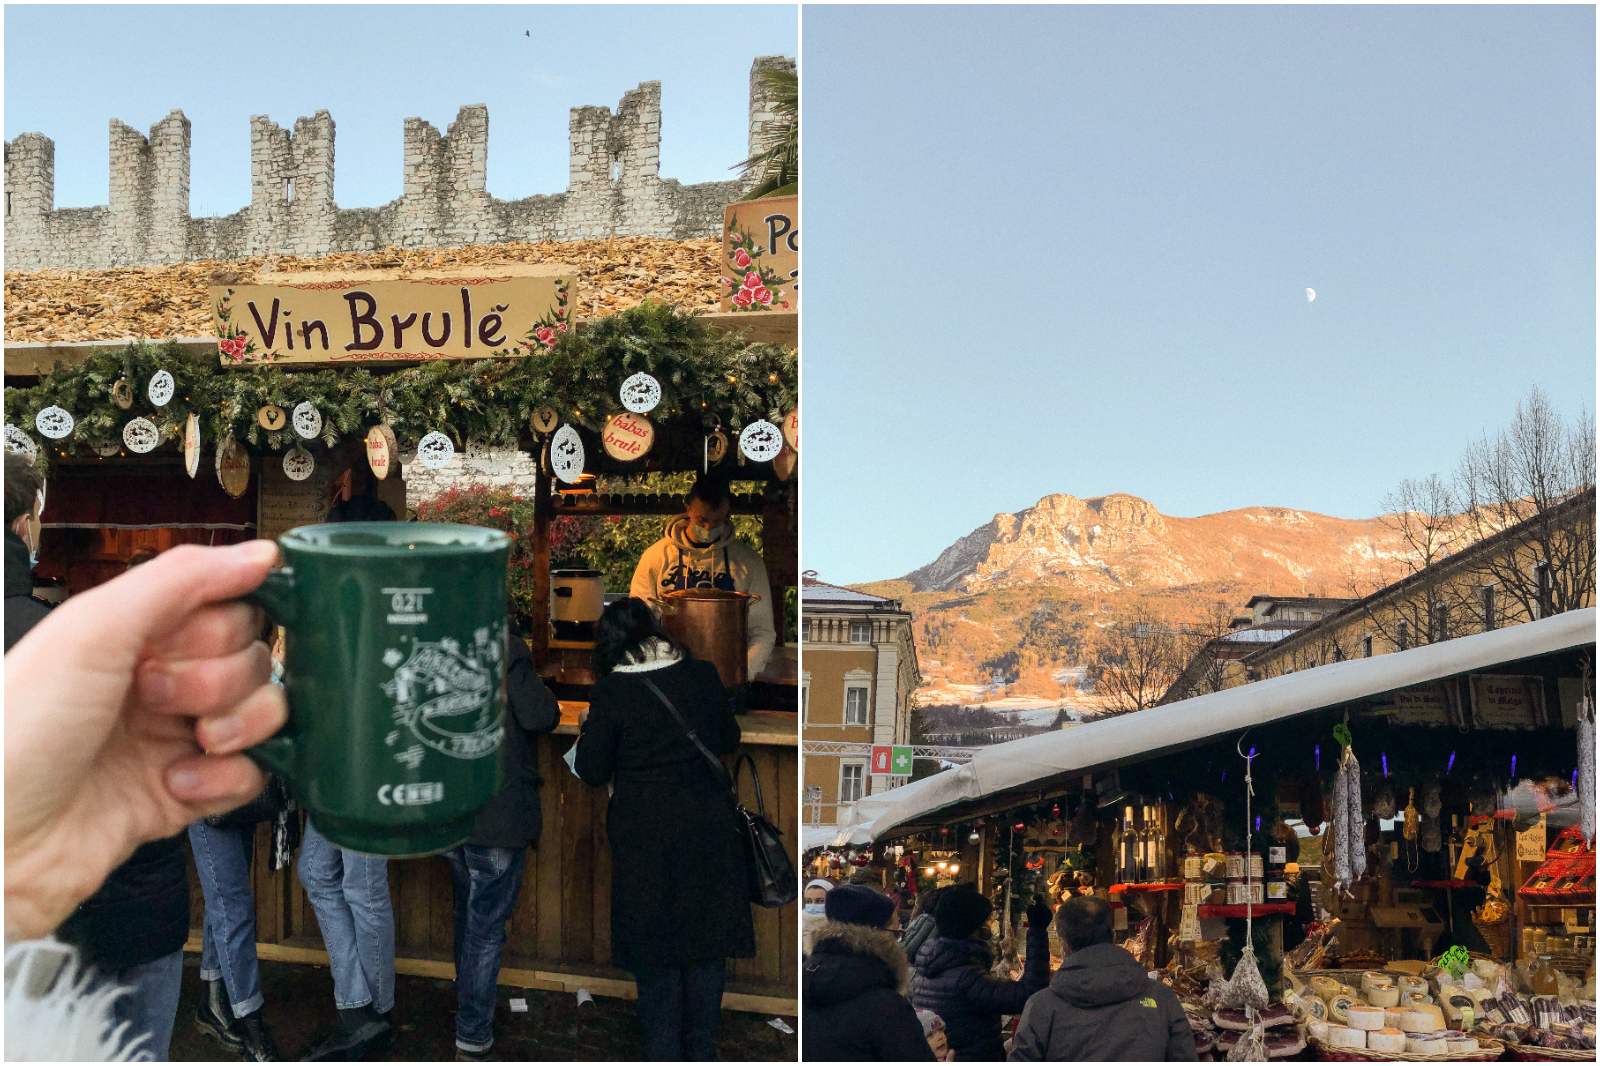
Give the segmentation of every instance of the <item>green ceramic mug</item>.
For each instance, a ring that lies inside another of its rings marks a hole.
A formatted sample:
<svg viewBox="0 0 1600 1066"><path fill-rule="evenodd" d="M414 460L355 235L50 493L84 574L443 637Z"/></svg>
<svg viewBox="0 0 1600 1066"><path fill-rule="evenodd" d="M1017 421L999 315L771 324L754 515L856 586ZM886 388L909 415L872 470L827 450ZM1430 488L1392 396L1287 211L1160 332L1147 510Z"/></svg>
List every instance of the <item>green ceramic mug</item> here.
<svg viewBox="0 0 1600 1066"><path fill-rule="evenodd" d="M248 751L261 765L282 775L323 836L338 846L368 854L398 858L438 853L468 839L476 812L495 795L500 785L505 692L508 536L478 527L425 523L353 522L295 528L278 540L284 564L251 595L285 631L284 683L289 707L288 722L277 734Z"/></svg>

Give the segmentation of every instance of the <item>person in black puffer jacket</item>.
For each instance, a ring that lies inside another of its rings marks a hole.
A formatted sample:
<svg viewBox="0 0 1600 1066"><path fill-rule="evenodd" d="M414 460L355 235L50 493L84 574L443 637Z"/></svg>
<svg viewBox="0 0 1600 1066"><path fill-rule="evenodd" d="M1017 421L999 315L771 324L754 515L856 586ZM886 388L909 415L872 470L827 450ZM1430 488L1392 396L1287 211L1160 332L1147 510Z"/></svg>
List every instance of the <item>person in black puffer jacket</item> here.
<svg viewBox="0 0 1600 1066"><path fill-rule="evenodd" d="M954 886L939 899L935 913L937 937L924 945L918 955L911 999L915 1007L932 1011L943 1019L948 1042L956 1061L1002 1061L1007 1057L1000 1028L1002 1015L1021 1013L1029 997L1046 987L1050 977L1048 935L1051 913L1048 907L1037 902L1027 910L1026 962L1021 980L1009 981L991 975L995 952L987 938L987 923L994 905L969 884Z"/></svg>
<svg viewBox="0 0 1600 1066"><path fill-rule="evenodd" d="M910 982L910 968L895 934L899 920L892 900L866 886L845 884L828 892L825 916L805 930L801 996L804 1005L803 1058L807 1061L934 1061L933 1053L914 1009L904 997Z"/></svg>

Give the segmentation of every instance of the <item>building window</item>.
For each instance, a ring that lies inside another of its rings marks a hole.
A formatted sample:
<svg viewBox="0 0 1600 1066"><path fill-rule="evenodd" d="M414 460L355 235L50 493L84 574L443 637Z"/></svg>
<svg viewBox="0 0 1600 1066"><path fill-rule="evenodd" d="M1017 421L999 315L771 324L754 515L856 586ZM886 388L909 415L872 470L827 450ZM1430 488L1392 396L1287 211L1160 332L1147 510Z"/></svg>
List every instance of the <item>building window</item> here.
<svg viewBox="0 0 1600 1066"><path fill-rule="evenodd" d="M1396 623L1395 630L1395 642L1398 650L1406 650L1410 645L1410 633L1408 623L1403 620Z"/></svg>
<svg viewBox="0 0 1600 1066"><path fill-rule="evenodd" d="M1481 618L1484 631L1494 630L1497 625L1495 586L1491 584L1480 587L1479 591Z"/></svg>
<svg viewBox="0 0 1600 1066"><path fill-rule="evenodd" d="M865 771L865 766L861 764L842 764L840 770L839 803L846 803L854 802L861 799L863 794Z"/></svg>
<svg viewBox="0 0 1600 1066"><path fill-rule="evenodd" d="M1537 593L1537 602L1538 618L1544 618L1549 617L1555 613L1553 601L1553 575L1551 565L1547 562L1540 562L1534 566L1534 577Z"/></svg>
<svg viewBox="0 0 1600 1066"><path fill-rule="evenodd" d="M868 688L862 687L847 687L846 691L845 714L844 725L867 725Z"/></svg>
<svg viewBox="0 0 1600 1066"><path fill-rule="evenodd" d="M871 643L871 625L867 622L850 622L850 643Z"/></svg>
<svg viewBox="0 0 1600 1066"><path fill-rule="evenodd" d="M1373 651L1373 637L1367 636L1361 640L1361 657L1366 658L1372 657Z"/></svg>
<svg viewBox="0 0 1600 1066"><path fill-rule="evenodd" d="M802 721L804 723L808 721L809 685L801 685L800 698Z"/></svg>

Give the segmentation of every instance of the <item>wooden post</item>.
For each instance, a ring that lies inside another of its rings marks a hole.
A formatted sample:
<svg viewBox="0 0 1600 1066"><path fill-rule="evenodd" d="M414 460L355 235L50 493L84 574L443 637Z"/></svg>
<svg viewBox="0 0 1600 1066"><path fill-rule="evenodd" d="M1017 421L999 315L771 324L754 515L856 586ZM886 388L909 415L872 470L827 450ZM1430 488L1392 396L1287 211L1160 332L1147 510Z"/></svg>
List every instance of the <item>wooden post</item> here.
<svg viewBox="0 0 1600 1066"><path fill-rule="evenodd" d="M535 509L532 534L533 593L530 648L535 664L543 664L549 653L551 581L550 569L551 525L554 517L550 478L544 471L539 444L535 450Z"/></svg>

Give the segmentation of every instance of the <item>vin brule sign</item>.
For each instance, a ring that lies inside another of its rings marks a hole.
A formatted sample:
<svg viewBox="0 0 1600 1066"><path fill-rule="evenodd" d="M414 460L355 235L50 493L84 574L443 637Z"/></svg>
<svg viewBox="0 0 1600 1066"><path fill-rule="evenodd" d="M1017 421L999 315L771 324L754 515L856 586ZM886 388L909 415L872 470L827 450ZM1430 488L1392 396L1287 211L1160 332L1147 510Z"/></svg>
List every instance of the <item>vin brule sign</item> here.
<svg viewBox="0 0 1600 1066"><path fill-rule="evenodd" d="M570 324L571 309L576 306L577 269L571 267L516 264L460 270L417 271L401 278L393 271L263 274L250 283L211 286L209 294L223 365L258 363L400 362L524 355L551 347Z"/></svg>

